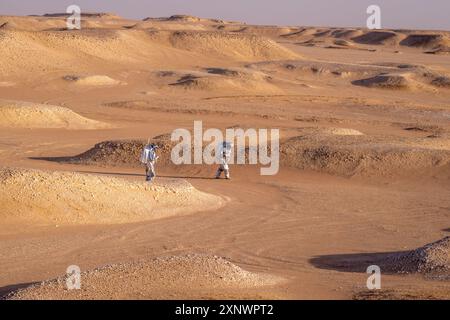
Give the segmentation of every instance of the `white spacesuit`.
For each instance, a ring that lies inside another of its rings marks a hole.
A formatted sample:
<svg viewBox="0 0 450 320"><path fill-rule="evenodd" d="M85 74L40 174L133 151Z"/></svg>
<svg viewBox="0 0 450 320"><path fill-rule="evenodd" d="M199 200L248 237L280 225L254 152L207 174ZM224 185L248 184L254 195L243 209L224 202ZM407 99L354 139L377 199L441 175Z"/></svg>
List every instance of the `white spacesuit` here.
<svg viewBox="0 0 450 320"><path fill-rule="evenodd" d="M231 158L231 153L232 147L231 143L224 141L218 148L219 164L220 162L219 167L216 173L216 179L220 178L222 172L224 172L225 176L226 179L230 179L230 175L229 166L228 164Z"/></svg>
<svg viewBox="0 0 450 320"><path fill-rule="evenodd" d="M142 152L140 162L146 165L146 181L147 181L151 182L154 178L156 175L155 166L156 162L159 157L156 154L156 149L158 149L158 146L154 144L149 144L144 147L144 149Z"/></svg>

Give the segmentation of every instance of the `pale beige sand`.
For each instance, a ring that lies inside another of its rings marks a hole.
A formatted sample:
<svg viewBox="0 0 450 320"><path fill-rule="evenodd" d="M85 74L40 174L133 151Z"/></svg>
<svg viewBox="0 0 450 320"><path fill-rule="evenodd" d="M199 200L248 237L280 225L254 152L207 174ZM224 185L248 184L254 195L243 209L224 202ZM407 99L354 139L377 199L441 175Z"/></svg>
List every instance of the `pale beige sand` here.
<svg viewBox="0 0 450 320"><path fill-rule="evenodd" d="M31 128L55 128L78 129L94 129L109 128L108 124L86 118L80 115L67 108L58 106L43 104L18 101L0 100L0 127Z"/></svg>
<svg viewBox="0 0 450 320"><path fill-rule="evenodd" d="M20 220L27 223L34 222L45 224L106 224L142 221L220 208L225 202L223 198L198 191L186 181L180 180L166 180L152 185L142 182L131 182L118 178L63 172L50 172L22 169L3 169L0 173L0 191L1 197L0 204L2 220L7 221Z"/></svg>

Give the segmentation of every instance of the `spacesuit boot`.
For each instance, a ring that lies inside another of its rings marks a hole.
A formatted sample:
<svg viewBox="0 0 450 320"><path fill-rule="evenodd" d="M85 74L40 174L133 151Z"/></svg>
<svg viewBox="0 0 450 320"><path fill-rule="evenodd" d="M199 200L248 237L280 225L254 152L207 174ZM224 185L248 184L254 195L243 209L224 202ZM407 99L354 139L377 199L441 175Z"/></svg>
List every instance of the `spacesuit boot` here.
<svg viewBox="0 0 450 320"><path fill-rule="evenodd" d="M146 181L147 181L151 182L154 178L156 175L155 171L154 164L152 161L148 161L146 165Z"/></svg>

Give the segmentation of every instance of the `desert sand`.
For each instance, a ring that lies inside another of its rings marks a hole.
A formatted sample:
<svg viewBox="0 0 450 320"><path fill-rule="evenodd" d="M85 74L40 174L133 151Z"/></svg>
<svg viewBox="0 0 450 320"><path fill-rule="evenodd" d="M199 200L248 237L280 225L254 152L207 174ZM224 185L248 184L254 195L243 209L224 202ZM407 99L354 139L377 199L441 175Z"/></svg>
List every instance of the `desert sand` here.
<svg viewBox="0 0 450 320"><path fill-rule="evenodd" d="M42 16L0 16L0 269L0 296L6 299L367 299L450 299L450 104L450 32L418 30L372 30L353 28L249 25L241 22L177 15L165 18L150 17L141 21L126 19L111 13L83 14L81 30L66 30L65 14L49 14ZM172 165L170 133L176 128L192 129L194 120L202 120L205 128L280 128L280 172L273 176L261 176L257 165L231 165L232 181L214 180L215 165ZM138 155L149 138L161 146L156 181L151 185L145 182ZM66 290L65 269L72 264L81 267L82 289ZM368 291L366 267L376 264L382 271L382 290Z"/></svg>

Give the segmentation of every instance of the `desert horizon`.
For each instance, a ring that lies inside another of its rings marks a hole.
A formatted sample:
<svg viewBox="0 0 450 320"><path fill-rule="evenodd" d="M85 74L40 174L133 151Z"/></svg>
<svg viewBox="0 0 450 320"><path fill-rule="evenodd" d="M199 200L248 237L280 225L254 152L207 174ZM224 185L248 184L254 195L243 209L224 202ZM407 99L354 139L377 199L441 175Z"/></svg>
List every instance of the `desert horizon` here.
<svg viewBox="0 0 450 320"><path fill-rule="evenodd" d="M450 299L450 31L438 30L286 25L263 25L178 14L140 19L122 18L119 13L81 12L80 28L69 29L70 13L49 13L42 15L0 15L0 297L5 300L192 299L296 300L323 299L353 300L418 299L446 300ZM195 154L196 150L204 157L209 142L218 149L229 147L244 159L243 164L230 161L223 150L218 162L207 163ZM176 130L187 134L194 144L182 164L174 161L178 140L174 138ZM246 133L245 138L227 138L228 145L211 140L206 133ZM80 271L81 287L68 289L69 266ZM370 288L368 282L373 265L381 270L381 288ZM147 146L153 146L158 160L141 160Z"/></svg>

